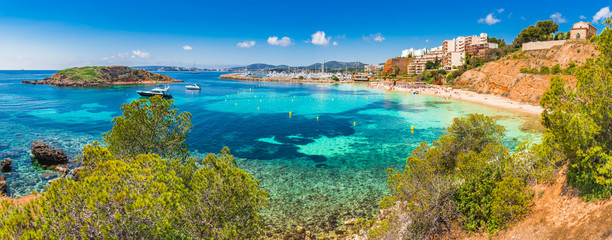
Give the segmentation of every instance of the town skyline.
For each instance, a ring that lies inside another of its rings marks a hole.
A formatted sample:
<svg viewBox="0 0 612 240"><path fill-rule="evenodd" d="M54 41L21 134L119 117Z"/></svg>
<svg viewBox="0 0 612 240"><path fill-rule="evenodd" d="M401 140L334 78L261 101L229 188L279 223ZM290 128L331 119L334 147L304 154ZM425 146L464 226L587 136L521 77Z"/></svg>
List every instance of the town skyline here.
<svg viewBox="0 0 612 240"><path fill-rule="evenodd" d="M581 21L589 22L602 30L601 20L612 15L608 6L598 2L586 2L576 5L568 1L530 3L533 7L527 8L490 4L485 7L477 7L478 3L466 3L460 10L441 8L436 11L438 18L426 18L433 13L416 11L403 15L400 10L408 3L389 3L398 6L392 8L359 2L350 4L314 2L307 4L283 4L277 1L263 6L246 2L232 3L197 3L185 1L175 4L159 2L110 2L98 7L94 4L66 1L25 3L0 1L0 69L59 69L76 66L95 65L124 65L133 66L146 65L191 66L206 68L223 68L259 63L278 65L300 66L328 60L376 64L400 55L402 50L412 48L417 49L439 47L444 40L486 33L491 37L502 38L508 43L524 28L540 20L553 20L560 25L559 31L567 32L574 23ZM432 6L414 2L414 8L426 8ZM149 17L144 20L139 18L149 15L159 15L154 20ZM562 11L571 5L572 12Z"/></svg>

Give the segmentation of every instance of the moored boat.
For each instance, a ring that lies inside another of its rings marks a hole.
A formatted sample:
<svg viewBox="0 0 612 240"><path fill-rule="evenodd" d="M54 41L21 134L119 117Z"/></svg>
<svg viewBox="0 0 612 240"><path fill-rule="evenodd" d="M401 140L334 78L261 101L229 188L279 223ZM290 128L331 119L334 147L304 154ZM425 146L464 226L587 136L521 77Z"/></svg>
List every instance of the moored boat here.
<svg viewBox="0 0 612 240"><path fill-rule="evenodd" d="M187 85L186 88L188 90L201 90L201 88L198 84L194 84L192 85Z"/></svg>
<svg viewBox="0 0 612 240"><path fill-rule="evenodd" d="M172 95L168 93L167 92L169 88L170 87L161 88L157 87L147 91L137 91L137 93L141 96L149 97L152 96L160 96L164 98L172 98Z"/></svg>

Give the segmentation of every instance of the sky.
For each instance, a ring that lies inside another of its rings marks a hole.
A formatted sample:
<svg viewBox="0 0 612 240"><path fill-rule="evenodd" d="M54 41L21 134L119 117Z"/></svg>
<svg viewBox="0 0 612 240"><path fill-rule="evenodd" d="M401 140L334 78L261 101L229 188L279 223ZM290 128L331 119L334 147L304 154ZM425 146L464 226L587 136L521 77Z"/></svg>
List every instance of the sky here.
<svg viewBox="0 0 612 240"><path fill-rule="evenodd" d="M460 1L346 1L294 0L242 1L238 0L210 1L146 1L116 0L98 1L0 0L0 69L45 69L54 70L77 66L100 65L124 65L131 66L156 65L216 68L261 63L279 65L302 66L325 60L358 61L369 64L377 64L400 55L403 49L441 46L442 41L460 36L477 35L484 32L510 43L521 30L541 20L554 19L560 26L560 31L567 32L576 21L590 21L600 32L604 27L601 20L612 15L610 8L612 2L602 1Z"/></svg>

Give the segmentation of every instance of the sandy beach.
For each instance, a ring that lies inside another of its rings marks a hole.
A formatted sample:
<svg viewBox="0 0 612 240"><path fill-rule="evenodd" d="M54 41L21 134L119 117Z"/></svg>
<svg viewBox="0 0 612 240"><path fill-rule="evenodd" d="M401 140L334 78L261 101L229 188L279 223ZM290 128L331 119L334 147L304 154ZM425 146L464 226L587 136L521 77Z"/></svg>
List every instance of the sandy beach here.
<svg viewBox="0 0 612 240"><path fill-rule="evenodd" d="M525 113L538 115L542 113L544 109L540 106L514 101L500 96L489 94L480 94L475 92L434 85L428 85L424 87L396 86L391 86L391 82L373 82L368 84L369 87L379 89L398 92L412 93L416 92L419 94L434 96L446 99L453 99L472 102L506 109Z"/></svg>

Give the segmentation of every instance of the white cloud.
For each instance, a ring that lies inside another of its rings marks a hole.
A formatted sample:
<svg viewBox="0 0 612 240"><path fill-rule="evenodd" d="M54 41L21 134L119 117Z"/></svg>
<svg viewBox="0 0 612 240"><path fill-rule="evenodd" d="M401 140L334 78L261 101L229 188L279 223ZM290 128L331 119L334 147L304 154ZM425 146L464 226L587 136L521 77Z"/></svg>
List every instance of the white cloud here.
<svg viewBox="0 0 612 240"><path fill-rule="evenodd" d="M375 34L371 34L368 36L364 36L363 38L364 40L369 42L370 41L381 42L385 40L385 38L381 33L377 33Z"/></svg>
<svg viewBox="0 0 612 240"><path fill-rule="evenodd" d="M501 21L500 19L496 19L493 15L493 13L490 13L484 18L479 19L478 22L479 23L485 23L489 25L493 25Z"/></svg>
<svg viewBox="0 0 612 240"><path fill-rule="evenodd" d="M315 45L324 46L325 46L329 45L331 37L327 37L325 36L325 32L321 31L317 31L317 32L311 35L311 40L310 42Z"/></svg>
<svg viewBox="0 0 612 240"><path fill-rule="evenodd" d="M239 42L237 45L238 47L243 48L248 48L252 47L257 43L254 41L245 41L243 42Z"/></svg>
<svg viewBox="0 0 612 240"><path fill-rule="evenodd" d="M338 44L339 43L335 41L331 44L334 46L337 46Z"/></svg>
<svg viewBox="0 0 612 240"><path fill-rule="evenodd" d="M130 57L130 53L126 52L119 52L117 55L118 57L123 59L128 58Z"/></svg>
<svg viewBox="0 0 612 240"><path fill-rule="evenodd" d="M502 9L498 9L497 12L500 13L504 12L505 9L501 8Z"/></svg>
<svg viewBox="0 0 612 240"><path fill-rule="evenodd" d="M524 17L522 16L521 16L521 19L524 21L528 20Z"/></svg>
<svg viewBox="0 0 612 240"><path fill-rule="evenodd" d="M279 39L279 38L275 36L272 36L268 38L267 43L270 45L272 45L284 47L288 46L292 44L292 39L286 36Z"/></svg>
<svg viewBox="0 0 612 240"><path fill-rule="evenodd" d="M603 7L605 8L601 8L593 17L593 23L597 23L601 21L599 20L604 20L608 18L612 17L612 12L610 12L610 8L608 7Z"/></svg>
<svg viewBox="0 0 612 240"><path fill-rule="evenodd" d="M182 47L184 50L188 51L193 49L191 46L187 45L186 45Z"/></svg>
<svg viewBox="0 0 612 240"><path fill-rule="evenodd" d="M580 19L585 19L587 18L583 15L580 15Z"/></svg>
<svg viewBox="0 0 612 240"><path fill-rule="evenodd" d="M132 53L133 55L130 57L134 58L138 57L139 58L148 58L150 57L150 53L146 51L140 50L133 50Z"/></svg>
<svg viewBox="0 0 612 240"><path fill-rule="evenodd" d="M564 18L563 18L562 14L558 12L553 14L550 17L550 18L558 23L565 23L568 21Z"/></svg>

